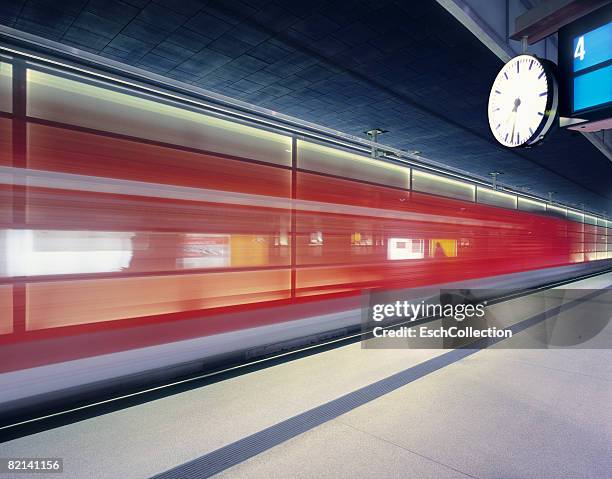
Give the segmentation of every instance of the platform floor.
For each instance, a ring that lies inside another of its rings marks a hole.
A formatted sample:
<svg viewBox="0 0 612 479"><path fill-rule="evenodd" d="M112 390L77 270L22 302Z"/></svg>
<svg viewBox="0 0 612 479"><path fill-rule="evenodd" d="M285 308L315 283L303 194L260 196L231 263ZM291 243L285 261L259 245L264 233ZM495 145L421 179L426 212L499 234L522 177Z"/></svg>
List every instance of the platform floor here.
<svg viewBox="0 0 612 479"><path fill-rule="evenodd" d="M162 477L186 477L187 469L164 472L207 454L211 468L230 456L239 463L222 471L219 477L238 478L324 477L503 478L600 478L612 476L612 352L608 349L487 349L463 357L455 355L431 373L423 369L430 359L449 353L443 350L365 349L356 343L94 418L0 444L0 457L64 457L64 474L33 474L37 478L146 478L162 473ZM414 379L369 401L355 392L406 371L414 371ZM612 286L612 273L565 286L600 289ZM498 305L515 309L517 316L532 314L523 297ZM347 396L364 404L338 413L338 399ZM612 312L612 295L603 293L597 300ZM191 477L205 477L202 469L195 468ZM259 453L240 461L246 450ZM610 324L602 334L612 335ZM18 473L17 479L29 476Z"/></svg>

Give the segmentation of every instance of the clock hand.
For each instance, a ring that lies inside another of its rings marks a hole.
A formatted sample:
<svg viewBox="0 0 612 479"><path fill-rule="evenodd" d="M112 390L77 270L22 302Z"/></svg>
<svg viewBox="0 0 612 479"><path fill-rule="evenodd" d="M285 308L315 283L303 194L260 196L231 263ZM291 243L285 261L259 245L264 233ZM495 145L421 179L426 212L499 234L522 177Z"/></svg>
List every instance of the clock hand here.
<svg viewBox="0 0 612 479"><path fill-rule="evenodd" d="M516 113L514 109L507 115L507 116L504 121L504 124L508 124L511 121L512 117L516 115Z"/></svg>

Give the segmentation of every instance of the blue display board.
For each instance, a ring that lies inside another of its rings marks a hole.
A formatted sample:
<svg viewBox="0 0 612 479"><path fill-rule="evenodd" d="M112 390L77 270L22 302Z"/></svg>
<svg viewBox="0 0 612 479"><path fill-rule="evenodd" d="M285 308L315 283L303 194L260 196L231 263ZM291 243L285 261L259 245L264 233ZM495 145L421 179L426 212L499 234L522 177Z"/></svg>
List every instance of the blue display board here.
<svg viewBox="0 0 612 479"><path fill-rule="evenodd" d="M609 66L597 69L574 78L574 87L573 110L578 111L583 110L612 102L612 65L607 65Z"/></svg>
<svg viewBox="0 0 612 479"><path fill-rule="evenodd" d="M573 71L577 72L605 62L612 59L612 22L611 22L594 30L574 38L573 43L574 58L573 67Z"/></svg>
<svg viewBox="0 0 612 479"><path fill-rule="evenodd" d="M596 121L612 117L612 1L605 6L567 25L559 30L559 59L558 66L560 89L560 116L571 117L591 121Z"/></svg>
<svg viewBox="0 0 612 479"><path fill-rule="evenodd" d="M610 61L612 57L612 21L595 29L573 38L573 71L576 75L573 80L573 99L572 108L574 112L588 109L603 105L612 101L612 65Z"/></svg>

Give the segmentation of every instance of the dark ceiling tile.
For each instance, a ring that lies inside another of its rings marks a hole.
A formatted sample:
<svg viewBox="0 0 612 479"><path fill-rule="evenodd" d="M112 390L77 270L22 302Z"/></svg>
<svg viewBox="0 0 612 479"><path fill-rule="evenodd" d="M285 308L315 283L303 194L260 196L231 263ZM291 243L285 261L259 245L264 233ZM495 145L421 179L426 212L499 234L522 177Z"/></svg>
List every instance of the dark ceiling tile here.
<svg viewBox="0 0 612 479"><path fill-rule="evenodd" d="M329 35L335 32L339 29L338 25L323 15L319 14L315 14L303 20L292 25L291 28L314 40L320 40Z"/></svg>
<svg viewBox="0 0 612 479"><path fill-rule="evenodd" d="M0 23L7 25L12 26L17 18L18 14L20 13L25 2L25 0L15 0L17 1L5 2L0 2Z"/></svg>
<svg viewBox="0 0 612 479"><path fill-rule="evenodd" d="M29 1L24 6L17 23L20 24L26 24L39 25L48 29L48 31L61 32L65 31L71 24L74 20L78 11L60 7L52 3L35 2Z"/></svg>
<svg viewBox="0 0 612 479"><path fill-rule="evenodd" d="M166 72L174 68L179 62L175 59L174 61L150 52L142 57L139 61L138 65L148 67L155 67L158 71L162 71Z"/></svg>
<svg viewBox="0 0 612 479"><path fill-rule="evenodd" d="M273 63L287 57L289 53L287 49L278 46L268 41L266 41L257 46L250 51L250 55L263 61L267 63Z"/></svg>
<svg viewBox="0 0 612 479"><path fill-rule="evenodd" d="M254 82L259 84L263 86L267 86L278 82L281 78L268 72L260 70L254 73L247 76L246 79Z"/></svg>
<svg viewBox="0 0 612 479"><path fill-rule="evenodd" d="M43 12L48 13L52 11L61 12L62 14L74 16L80 12L87 3L88 0L65 0L60 2L53 0L28 0L25 4L23 11L23 15L26 12L40 12L41 16Z"/></svg>
<svg viewBox="0 0 612 479"><path fill-rule="evenodd" d="M230 34L226 33L219 38L208 45L208 48L232 57L236 57L241 55L251 49L253 46L234 37Z"/></svg>
<svg viewBox="0 0 612 479"><path fill-rule="evenodd" d="M252 93L262 89L262 85L248 80L244 78L230 85L234 88L242 91L246 93Z"/></svg>
<svg viewBox="0 0 612 479"><path fill-rule="evenodd" d="M344 43L340 40L332 36L328 36L312 44L311 48L320 54L325 56L327 58L333 57L346 51L349 47Z"/></svg>
<svg viewBox="0 0 612 479"><path fill-rule="evenodd" d="M229 64L245 72L245 74L250 74L256 72L269 65L267 63L261 60L251 56L247 54L244 54L234 60Z"/></svg>
<svg viewBox="0 0 612 479"><path fill-rule="evenodd" d="M127 59L130 55L128 51L115 48L107 45L100 53L100 55L120 61Z"/></svg>
<svg viewBox="0 0 612 479"><path fill-rule="evenodd" d="M100 17L90 12L85 11L81 13L73 23L73 27L77 27L82 31L87 31L106 38L111 39L119 33L123 27L123 25L119 23Z"/></svg>
<svg viewBox="0 0 612 479"><path fill-rule="evenodd" d="M215 82L220 83L226 82L229 85L249 75L250 74L234 65L230 62L229 62L212 71L206 74L203 79L213 78Z"/></svg>
<svg viewBox="0 0 612 479"><path fill-rule="evenodd" d="M124 2L132 6L141 8L148 4L150 0L121 0Z"/></svg>
<svg viewBox="0 0 612 479"><path fill-rule="evenodd" d="M170 9L151 2L140 12L136 18L155 27L169 32L173 31L183 24L189 17L185 15L177 13Z"/></svg>
<svg viewBox="0 0 612 479"><path fill-rule="evenodd" d="M309 17L312 16L313 12L326 11L334 6L334 2L330 2L326 0L312 0L307 2L293 1L285 2L281 2L282 6L289 12L301 18Z"/></svg>
<svg viewBox="0 0 612 479"><path fill-rule="evenodd" d="M206 4L205 9L206 12L230 24L235 25L256 13L258 9L250 5L239 0L233 0L229 2L225 0L213 0Z"/></svg>
<svg viewBox="0 0 612 479"><path fill-rule="evenodd" d="M141 56L151 49L153 45L123 34L118 34L109 44L109 46L116 49L124 51L133 56Z"/></svg>
<svg viewBox="0 0 612 479"><path fill-rule="evenodd" d="M216 72L206 75L205 77L197 79L197 84L203 88L210 89L221 87L225 87L230 85L235 82L229 80L222 75L217 75ZM219 71L220 69L216 70Z"/></svg>
<svg viewBox="0 0 612 479"><path fill-rule="evenodd" d="M67 26L62 28L57 28L54 26L49 26L45 25L32 21L22 18L18 18L14 25L14 27L20 30L47 38L53 40L59 40L63 34L66 30Z"/></svg>
<svg viewBox="0 0 612 479"><path fill-rule="evenodd" d="M198 80L199 76L185 71L175 69L172 70L166 73L169 77L185 82L190 83Z"/></svg>
<svg viewBox="0 0 612 479"><path fill-rule="evenodd" d="M232 28L228 33L234 38L235 38L249 44L250 45L255 46L259 44L268 39L270 35L257 26L253 26L242 24L237 27Z"/></svg>
<svg viewBox="0 0 612 479"><path fill-rule="evenodd" d="M196 32L211 38L215 39L219 37L232 27L230 24L216 17L205 12L200 12L188 20L185 24L186 27Z"/></svg>
<svg viewBox="0 0 612 479"><path fill-rule="evenodd" d="M290 88L284 87L280 85L276 84L277 85L271 85L264 88L259 91L264 92L268 95L272 96L273 97L280 97L288 94L294 91Z"/></svg>
<svg viewBox="0 0 612 479"><path fill-rule="evenodd" d="M205 0L153 0L153 3L167 8L176 12L190 17L194 15L203 8L205 4Z"/></svg>
<svg viewBox="0 0 612 479"><path fill-rule="evenodd" d="M76 26L71 26L62 38L62 42L71 42L71 44L83 47L87 47L88 50L93 51L100 51L109 43L110 39L109 37L99 35L90 31L82 29Z"/></svg>
<svg viewBox="0 0 612 479"><path fill-rule="evenodd" d="M179 63L187 59L193 55L194 51L189 50L172 42L167 39L167 40L157 45L151 52L155 54L170 60L174 60Z"/></svg>
<svg viewBox="0 0 612 479"><path fill-rule="evenodd" d="M227 56L206 48L190 57L189 59L177 66L177 69L191 73L200 75L204 75L229 62L231 58Z"/></svg>
<svg viewBox="0 0 612 479"><path fill-rule="evenodd" d="M333 76L333 72L321 65L312 65L296 73L297 76L307 79L314 82L326 79Z"/></svg>
<svg viewBox="0 0 612 479"><path fill-rule="evenodd" d="M213 39L183 27L182 27L169 35L165 40L165 42L169 42L181 48L194 53L199 51L211 43Z"/></svg>
<svg viewBox="0 0 612 479"><path fill-rule="evenodd" d="M299 18L289 12L281 6L274 2L267 5L253 16L253 20L267 29L272 32L279 32L284 30L299 20Z"/></svg>
<svg viewBox="0 0 612 479"><path fill-rule="evenodd" d="M168 36L168 32L164 30L156 28L157 27L136 18L129 23L122 31L123 34L150 44L156 44L164 40Z"/></svg>
<svg viewBox="0 0 612 479"><path fill-rule="evenodd" d="M94 14L101 18L115 22L124 26L128 24L140 11L138 8L128 5L122 1L118 0L90 0L87 4L85 10L86 11Z"/></svg>
<svg viewBox="0 0 612 479"><path fill-rule="evenodd" d="M340 29L336 32L332 34L345 43L350 46L356 46L364 44L367 41L378 36L378 32L377 32L368 26L367 22L355 22L357 23L350 24Z"/></svg>

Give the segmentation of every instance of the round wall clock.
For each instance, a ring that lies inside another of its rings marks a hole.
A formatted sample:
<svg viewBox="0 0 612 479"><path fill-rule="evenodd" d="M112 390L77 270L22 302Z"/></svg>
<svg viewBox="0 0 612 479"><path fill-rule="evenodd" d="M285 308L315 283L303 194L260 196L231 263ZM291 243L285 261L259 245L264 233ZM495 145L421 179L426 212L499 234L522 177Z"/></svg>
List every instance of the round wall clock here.
<svg viewBox="0 0 612 479"><path fill-rule="evenodd" d="M494 136L499 143L510 148L531 146L542 140L552 127L557 116L558 104L558 89L554 64L531 55L522 54L512 59L504 65L496 77L490 92L488 107L489 126Z"/></svg>

